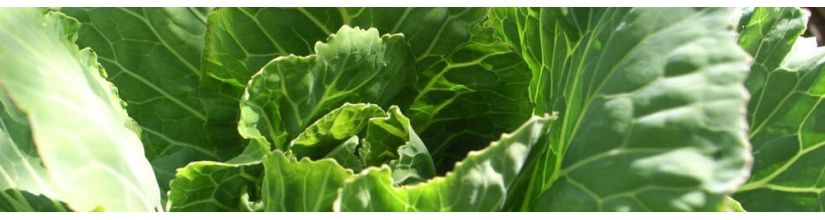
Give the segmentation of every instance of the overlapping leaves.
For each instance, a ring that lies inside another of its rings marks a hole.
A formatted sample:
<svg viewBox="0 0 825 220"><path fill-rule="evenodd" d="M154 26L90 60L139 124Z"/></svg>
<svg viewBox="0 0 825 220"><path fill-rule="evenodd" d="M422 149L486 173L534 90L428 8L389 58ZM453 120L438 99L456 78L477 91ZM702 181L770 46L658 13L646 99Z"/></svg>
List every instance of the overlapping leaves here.
<svg viewBox="0 0 825 220"><path fill-rule="evenodd" d="M734 33L727 19L733 13L730 9L574 8L509 9L493 9L492 20L501 36L512 43L530 66L533 74L530 90L536 113L555 111L561 116L556 122L546 151L536 159L535 169L525 173L520 186L524 191L512 195L511 209L545 211L677 211L717 210L722 206L723 196L733 191L746 175L748 155L744 132L747 128L743 115L748 95L742 85L747 67L746 56L733 41Z"/></svg>
<svg viewBox="0 0 825 220"><path fill-rule="evenodd" d="M822 211L825 176L822 160L825 131L821 124L825 52L806 39L797 40L807 20L801 10L789 8L762 8L744 11L737 28L731 21L734 9L642 8L245 8L197 9L179 8L61 9L82 23L54 12L44 14L33 10L9 11L0 22L22 33L0 32L0 142L2 175L1 210L157 210L161 200L142 149L153 167L162 190L172 178L166 209L172 211L707 211L715 210ZM79 45L94 48L127 106L126 111L93 52L73 45L79 27ZM753 144L754 163L750 180L737 190L749 171L748 140ZM60 105L61 112L45 106ZM751 64L742 49L753 56Z"/></svg>
<svg viewBox="0 0 825 220"><path fill-rule="evenodd" d="M477 150L496 138L498 134L514 129L529 117L530 106L525 87L529 77L527 67L509 47L493 37L490 30L477 31L475 27L483 20L486 9L481 8L239 8L220 8L210 14L208 24L210 31L207 36L205 73L215 79L207 84L211 90L224 92L235 91L234 97L240 97L249 78L272 59L281 56L310 54L315 49L315 42L323 40L343 25L366 28L375 28L382 34L402 34L414 57L409 62L416 66L417 83L410 82L397 97L393 97L391 104L399 105L413 120L413 125L430 151L439 152L433 155L440 173L446 172L470 150ZM207 114L213 109L221 111L237 109L238 100L209 95ZM237 118L228 117L226 121L237 121Z"/></svg>
<svg viewBox="0 0 825 220"><path fill-rule="evenodd" d="M176 175L174 170L196 160L211 160L222 161L230 159L243 149L236 129L236 122L224 122L222 118L237 116L223 114L219 110L205 111L214 107L202 103L228 94L213 90L201 92L199 88L201 81L207 80L201 72L201 60L206 32L205 17L208 9L182 8L63 8L63 12L78 19L82 23L79 33L78 45L93 48L100 56L101 64L109 71L111 82L117 86L131 116L138 122L142 129L141 138L146 150L146 156L153 165L159 183L163 189L168 189L168 182Z"/></svg>
<svg viewBox="0 0 825 220"><path fill-rule="evenodd" d="M0 163L0 208L6 211L63 211L67 210L86 211L161 211L160 191L139 138L140 130L127 115L117 94L117 90L105 79L106 73L97 62L97 56L89 49L80 49L74 44L79 26L78 21L60 13L28 8L24 9L3 9L0 12L0 56Z"/></svg>
<svg viewBox="0 0 825 220"><path fill-rule="evenodd" d="M278 57L266 65L251 79L240 104L241 114L239 128L242 136L253 141L257 144L272 146L276 149L286 150L288 140L293 139L310 124L324 114L346 102L356 103L365 102L386 106L405 84L415 80L411 51L401 35L386 35L379 37L377 29L364 30L343 26L337 33L330 36L326 43L318 43L314 54L305 57L291 56Z"/></svg>
<svg viewBox="0 0 825 220"><path fill-rule="evenodd" d="M825 211L825 134L825 127L822 120L825 119L825 105L821 104L825 95L825 49L816 47L814 39L799 38L804 30L807 18L801 10L794 8L759 8L745 13L740 22L739 44L755 58L746 85L753 98L749 104L748 119L752 127L748 136L753 146L754 165L749 181L737 190L734 196L742 205L745 210L752 211Z"/></svg>
<svg viewBox="0 0 825 220"><path fill-rule="evenodd" d="M402 35L379 35L376 29L365 30L344 26L325 42L316 44L315 54L303 57L292 55L275 58L251 78L241 102L241 120L239 130L243 136L252 140L243 155L226 163L194 163L180 171L177 179L173 181L170 202L172 211L203 210L256 211L259 203L264 211L332 211L334 198L343 198L338 194L346 179L355 178L354 172L370 167L386 166L384 173L391 178L389 185L409 185L425 181L435 176L435 166L424 142L417 136L410 119L402 114L401 108L393 105L385 112L376 104L344 104L354 102L368 102L387 105L399 94L406 83L414 82L414 56ZM470 43L462 45L460 50L446 56L449 60L438 66L439 76L423 78L429 85L421 94L433 93L441 89L454 90L446 85L467 85L460 96L482 96L497 92L489 90L494 83L503 83L511 79L516 83L511 90L501 92L516 96L527 95L525 87L518 89L519 81L526 82L526 68L508 47L497 41L490 29L476 33ZM498 199L488 200L498 205L467 204L466 209L496 210L503 204L507 188L538 140L546 134L549 118L535 119L519 131L517 140L502 140L507 143L497 148L511 156L505 161L498 161L494 156L502 153L495 152L467 162L467 171L452 174L448 182L471 174L473 179L463 180L463 184L495 184L485 188L465 187L480 193L498 194ZM462 72L450 70L474 66L488 77L470 81L451 76ZM241 168L262 166L264 171L261 175L248 175ZM528 108L526 103L501 109L515 109L517 118ZM420 106L416 111L422 114L430 113ZM480 176L481 172L504 175ZM429 188L443 188L447 182ZM455 105L466 108L474 103ZM500 63L489 57L502 57ZM222 170L237 174L228 176ZM429 102L440 97L427 97ZM512 120L508 115L500 121ZM260 197L248 195L260 192ZM472 100L452 97L456 100Z"/></svg>

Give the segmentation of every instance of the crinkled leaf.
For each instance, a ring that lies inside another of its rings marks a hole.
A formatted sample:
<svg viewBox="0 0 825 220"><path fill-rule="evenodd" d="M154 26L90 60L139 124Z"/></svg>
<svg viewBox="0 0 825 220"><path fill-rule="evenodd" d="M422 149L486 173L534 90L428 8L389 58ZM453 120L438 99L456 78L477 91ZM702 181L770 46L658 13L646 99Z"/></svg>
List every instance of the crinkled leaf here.
<svg viewBox="0 0 825 220"><path fill-rule="evenodd" d="M352 170L362 170L365 164L359 154L359 135L367 134L364 142L387 144L392 144L392 161L382 161L393 164L394 171L398 171L398 182L406 183L428 179L435 174L432 162L426 149L414 133L406 133L413 130L408 121L394 105L387 114L375 104L352 104L346 103L319 119L292 141L287 156L279 151L270 155L268 147L253 143L240 155L225 163L205 161L192 163L186 167L179 170L171 185L172 189L169 198L171 211L256 211L260 203L267 211L330 211L332 202L337 194L337 190L330 190L320 197L317 191L294 191L298 189L338 188L342 179L327 183L322 179L309 179L330 171L332 176L345 171L352 177ZM388 130L400 132L403 138L380 136L374 134L388 134ZM263 184L270 191L258 189L261 184L260 178L266 179ZM263 193L263 202L257 198ZM314 162L310 159L321 159Z"/></svg>
<svg viewBox="0 0 825 220"><path fill-rule="evenodd" d="M745 133L747 127L743 115L748 94L742 85L748 64L746 55L736 44L732 25L729 21L732 9L654 8L500 8L490 13L500 35L515 45L534 73L530 91L538 113L557 111L561 117L553 125L551 143L535 164L536 169L526 175L520 186L526 191L512 196L512 210L561 211L685 211L718 210L726 193L730 193L745 178L749 159Z"/></svg>
<svg viewBox="0 0 825 220"><path fill-rule="evenodd" d="M336 161L329 159L323 159L316 161L310 161L307 157L299 161L292 157L287 158L282 152L277 150L264 159L265 172L264 176L262 197L265 211L332 211L332 205L344 180L353 176L352 171L341 167Z"/></svg>
<svg viewBox="0 0 825 220"><path fill-rule="evenodd" d="M185 167L178 169L175 179L171 181L167 207L169 211L232 211L236 212L243 211L255 211L260 210L260 202L262 166L259 157L258 162L246 163L229 163L206 161L200 161L191 163Z"/></svg>
<svg viewBox="0 0 825 220"><path fill-rule="evenodd" d="M292 55L276 58L266 65L251 79L241 102L241 116L239 127L242 136L264 145L274 145L274 149L286 149L287 141L294 138L313 122L330 111L347 102L355 103L359 102L374 103L383 107L397 94L404 84L414 81L413 60L409 47L402 35L386 35L379 37L377 29L366 30L344 26L337 33L330 36L326 43L317 42L315 54L303 57Z"/></svg>
<svg viewBox="0 0 825 220"><path fill-rule="evenodd" d="M370 119L374 117L381 117L386 115L382 109L378 106L373 104L354 104L346 103L340 107L331 111L310 125L293 140L290 143L289 148L296 158L308 157L312 159L319 159L337 149L339 145L352 136L360 134L366 127Z"/></svg>
<svg viewBox="0 0 825 220"><path fill-rule="evenodd" d="M747 85L753 98L749 105L748 118L752 128L748 134L753 147L754 164L750 178L746 184L742 186L734 196L747 211L825 211L825 146L825 105L821 104L825 96L825 49L816 47L815 39L796 39L804 30L808 18L797 8L757 8L746 20L739 39L740 45L751 53L755 59Z"/></svg>
<svg viewBox="0 0 825 220"><path fill-rule="evenodd" d="M2 190L17 189L63 202L76 211L102 210L109 211L152 211L160 209L160 192L149 162L146 160L134 121L126 115L114 87L103 78L107 75L97 62L97 56L88 49L81 50L73 43L80 23L60 13L52 12L44 13L38 9L19 8L0 10L0 71L0 87L4 111L0 142L4 159L0 164L3 173Z"/></svg>
<svg viewBox="0 0 825 220"><path fill-rule="evenodd" d="M486 8L243 8L221 8L212 12L209 17L209 31L207 43L206 73L222 82L224 86L209 84L224 91L234 87L239 97L250 76L273 58L290 54L307 55L311 53L315 42L323 40L342 25L357 26L365 28L373 27L382 33L395 34L400 32L411 46L419 76L425 78L417 84L419 88L405 88L390 104L400 105L402 110L412 116L414 126L430 149L439 151L435 156L442 173L447 171L470 150L478 149L496 138L498 134L511 130L527 119L529 110L524 84L528 75L522 61L501 43L486 36L475 36L473 42L468 43L473 29L484 17ZM238 105L224 99L209 106L226 106L219 109L230 110ZM409 108L414 99L418 102L414 108Z"/></svg>
<svg viewBox="0 0 825 220"><path fill-rule="evenodd" d="M201 103L202 97L198 89L201 78L201 58L206 33L205 14L207 9L181 8L64 8L63 11L81 21L78 44L84 47L92 47L100 56L101 63L110 73L110 79L119 89L124 101L128 102L127 111L142 127L141 138L146 148L146 154L153 166L162 188L167 189L176 169L196 160L226 160L238 154L241 149L240 137L235 130L237 115L208 114ZM233 122L207 126L210 120L223 120L228 117ZM210 96L220 96L219 92L213 89L208 91Z"/></svg>
<svg viewBox="0 0 825 220"><path fill-rule="evenodd" d="M310 159L331 158L342 159L337 161L346 168L360 171L364 167L388 164L393 168L396 184L407 184L424 181L435 175L435 169L430 155L426 147L413 130L409 119L405 117L397 106L393 106L385 113L379 106L372 104L353 104L347 103L332 111L311 125L295 139L291 141L290 152L297 158L309 157ZM365 136L359 143L358 135ZM344 142L346 137L351 138Z"/></svg>
<svg viewBox="0 0 825 220"><path fill-rule="evenodd" d="M414 54L421 62L425 58L443 55L450 52L469 38L468 24L481 19L485 10L480 8L290 8L220 8L212 11L208 17L208 30L204 73L214 78L206 83L211 89L206 91L220 90L222 94L234 93L223 99L210 99L208 107L226 115L238 114L238 100L252 75L274 58L291 54L308 55L314 51L315 42L323 40L343 25L355 26L365 28L375 27L384 33L402 33L413 49Z"/></svg>
<svg viewBox="0 0 825 220"><path fill-rule="evenodd" d="M376 28L383 33L403 33L419 60L432 56L446 55L469 38L468 24L479 20L486 9L478 8L303 8L221 8L213 11L209 16L210 31L208 35L207 56L207 73L242 90L249 78L273 58L290 54L307 55L313 52L315 42L323 40L343 25L356 26L364 28Z"/></svg>
<svg viewBox="0 0 825 220"><path fill-rule="evenodd" d="M365 166L380 166L383 164L389 164L393 172L393 179L395 184L410 184L427 180L435 175L435 169L432 158L429 153L426 147L416 134L412 127L408 118L403 115L397 106L392 106L387 112L387 117L378 117L370 119L365 137L362 141L362 145L359 151Z"/></svg>
<svg viewBox="0 0 825 220"><path fill-rule="evenodd" d="M335 204L335 209L339 211L499 211L504 204L507 193L530 153L544 146L548 133L549 125L552 119L546 116L532 118L511 134L502 135L501 139L492 143L482 151L471 152L467 158L458 164L452 172L443 177L439 177L420 184L398 187L394 185L391 170L386 166L369 168L354 178L346 181Z"/></svg>

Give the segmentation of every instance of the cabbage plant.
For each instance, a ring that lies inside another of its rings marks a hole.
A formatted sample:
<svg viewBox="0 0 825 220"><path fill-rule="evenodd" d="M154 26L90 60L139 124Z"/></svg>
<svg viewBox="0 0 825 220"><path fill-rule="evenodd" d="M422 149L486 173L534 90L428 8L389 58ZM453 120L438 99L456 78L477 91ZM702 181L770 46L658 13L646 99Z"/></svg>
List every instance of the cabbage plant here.
<svg viewBox="0 0 825 220"><path fill-rule="evenodd" d="M812 39L800 37L807 24L807 13L797 8L207 8L0 8L0 201L1 211L738 211L825 211L825 107L819 105L825 95L825 51Z"/></svg>

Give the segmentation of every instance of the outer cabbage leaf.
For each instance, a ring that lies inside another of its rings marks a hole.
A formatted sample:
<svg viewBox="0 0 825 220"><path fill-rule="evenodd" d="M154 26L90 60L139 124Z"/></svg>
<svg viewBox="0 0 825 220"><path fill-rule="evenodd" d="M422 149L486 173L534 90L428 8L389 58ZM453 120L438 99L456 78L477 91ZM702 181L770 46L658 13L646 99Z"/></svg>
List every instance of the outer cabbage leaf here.
<svg viewBox="0 0 825 220"><path fill-rule="evenodd" d="M366 30L344 26L337 33L330 36L326 43L316 43L316 54L303 57L293 55L278 57L266 65L251 79L240 104L241 116L238 129L243 137L250 139L256 144L283 150L287 149L288 140L293 139L313 122L330 111L347 102L359 102L374 103L384 107L407 83L414 82L413 58L408 46L401 35L385 35L380 38L376 29Z"/></svg>
<svg viewBox="0 0 825 220"><path fill-rule="evenodd" d="M0 211L65 211L69 209L65 205L44 195L45 194L54 195L49 184L50 180L46 169L42 166L31 135L31 129L25 114L19 110L4 92L0 88L0 126L0 173L3 177L0 183Z"/></svg>
<svg viewBox="0 0 825 220"><path fill-rule="evenodd" d="M153 166L162 188L167 190L169 182L174 176L174 171L192 161L203 160L225 161L237 155L242 149L240 137L235 130L237 126L237 115L226 116L213 111L211 115L202 104L205 96L199 92L199 84L202 79L201 62L206 32L206 9L184 8L63 8L64 12L80 20L83 24L79 32L78 45L93 48L100 56L101 62L112 76L108 79L118 87L123 98L128 103L127 111L142 127L142 140L146 148L146 154ZM220 98L220 91L210 88L207 92L208 100ZM220 120L227 117L233 121L227 123Z"/></svg>
<svg viewBox="0 0 825 220"><path fill-rule="evenodd" d="M825 134L825 107L822 103L825 95L825 48L817 48L814 39L796 39L802 34L807 23L807 17L798 8L757 8L749 16L743 17L739 42L755 59L747 84L753 98L749 105L748 118L752 128L749 134L750 141L753 145L754 165L751 176L747 183L738 189L734 197L747 211L825 211Z"/></svg>
<svg viewBox="0 0 825 220"><path fill-rule="evenodd" d="M560 118L553 125L551 141L545 152L536 159L535 169L524 173L518 184L526 191L512 193L508 209L544 211L702 211L719 210L723 205L724 195L733 191L746 177L749 158L744 113L748 94L742 85L748 65L746 54L736 45L733 28L729 21L732 9L655 8L498 8L490 14L499 34L514 45L533 71L530 89L531 98L536 104L535 113L558 111Z"/></svg>
<svg viewBox="0 0 825 220"><path fill-rule="evenodd" d="M368 168L354 178L345 181L334 207L336 211L499 211L504 205L507 193L531 152L534 153L544 146L548 133L549 125L552 119L548 116L532 118L511 134L505 134L497 141L492 143L482 151L471 152L467 158L458 164L452 172L443 177L438 177L423 183L407 186L394 186L391 171L387 166Z"/></svg>
<svg viewBox="0 0 825 220"><path fill-rule="evenodd" d="M81 211L99 210L112 211L151 211L160 210L160 191L150 165L145 157L136 126L126 113L117 95L115 87L105 80L106 73L97 62L97 56L88 49L79 50L74 41L79 25L78 21L56 12L44 12L38 9L19 8L0 10L0 54L0 94L4 112L1 118L0 141L2 181L0 187L3 197L10 194L8 189L25 191L32 195L13 198L21 204L28 203L33 209L39 202L31 197L44 196L48 199L65 202L72 210Z"/></svg>

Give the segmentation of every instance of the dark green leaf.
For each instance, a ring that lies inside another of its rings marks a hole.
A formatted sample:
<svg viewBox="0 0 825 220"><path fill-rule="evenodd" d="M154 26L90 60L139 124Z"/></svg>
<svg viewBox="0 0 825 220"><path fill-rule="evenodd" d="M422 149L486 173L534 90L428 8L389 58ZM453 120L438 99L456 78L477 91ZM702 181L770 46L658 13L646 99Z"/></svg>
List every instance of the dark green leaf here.
<svg viewBox="0 0 825 220"><path fill-rule="evenodd" d="M522 59L509 45L497 38L491 27L475 27L472 32L471 40L454 51L435 59L435 63L421 70L416 88L417 92L408 111L413 125L427 145L434 159L440 175L452 169L453 165L464 158L469 151L478 150L497 138L501 133L513 130L529 118L532 108L528 94L528 87L530 80L530 71Z"/></svg>
<svg viewBox="0 0 825 220"><path fill-rule="evenodd" d="M376 28L384 34L403 33L410 44L417 59L421 60L431 56L440 56L452 52L453 48L465 42L469 37L468 25L480 19L485 10L481 8L307 8L222 8L214 10L209 16L210 31L208 35L207 66L207 73L240 89L244 87L249 78L269 61L278 56L285 56L290 54L309 55L313 50L315 42L323 40L334 31L345 25L364 28Z"/></svg>
<svg viewBox="0 0 825 220"><path fill-rule="evenodd" d="M357 151L359 144L359 140L358 136L353 136L348 139L339 145L323 158L329 158L334 160L344 167L344 168L351 169L355 172L359 172L365 168L361 160L358 156Z"/></svg>
<svg viewBox="0 0 825 220"><path fill-rule="evenodd" d="M487 9L482 8L242 8L221 8L212 12L209 17L210 30L208 34L206 72L219 82L223 82L223 86L213 85L223 91L235 88L237 97L241 96L242 90L251 76L273 58L290 54L307 55L312 52L315 42L326 39L328 35L343 25L377 28L382 33L390 34L401 33L410 45L419 71L418 76L425 78L417 84L419 88L405 88L390 104L400 105L405 113L410 114L416 129L423 137L424 142L439 153L434 155L441 173L446 172L469 151L478 149L496 138L498 134L511 130L527 119L529 110L525 84L529 77L523 63L511 50L487 33L476 34L470 43L472 29L482 20ZM227 99L223 99L208 106L224 110L232 109L238 105ZM414 100L418 103L410 110L410 105Z"/></svg>
<svg viewBox="0 0 825 220"><path fill-rule="evenodd" d="M67 204L47 197L43 195L35 195L26 191L21 191L13 189L7 189L7 190L0 192L0 212L65 212L71 210Z"/></svg>
<svg viewBox="0 0 825 220"><path fill-rule="evenodd" d="M748 94L741 84L746 76L747 56L736 44L732 25L729 21L732 9L652 8L503 8L494 10L491 16L499 34L515 46L533 71L530 94L536 105L536 113L558 112L561 118L554 123L550 146L535 162L536 169L524 175L519 187L524 187L525 191L511 196L512 210L559 211L686 211L719 210L725 194L732 192L745 177L749 160L745 136L746 124L743 115Z"/></svg>
<svg viewBox="0 0 825 220"><path fill-rule="evenodd" d="M100 56L101 62L111 75L109 79L120 89L120 93L128 105L126 110L140 125L143 131L141 138L146 148L146 154L155 169L160 187L167 189L176 169L196 160L226 160L238 154L242 148L236 129L236 123L207 123L211 120L220 121L227 117L236 121L236 109L228 115L205 112L198 86L201 80L201 59L206 32L205 15L207 9L181 8L67 8L61 10L82 21L78 42L80 46L93 48ZM207 92L211 99L219 98L220 92L210 88Z"/></svg>
<svg viewBox="0 0 825 220"><path fill-rule="evenodd" d="M370 119L366 134L359 152L365 166L380 166L384 164L389 164L393 172L393 183L402 185L422 182L435 176L435 169L432 158L424 144L416 134L412 127L408 118L403 115L397 106L393 106L388 110L387 117L376 118Z"/></svg>
<svg viewBox="0 0 825 220"><path fill-rule="evenodd" d="M751 176L747 183L738 189L734 197L747 211L825 211L825 146L825 105L821 104L825 96L825 48L817 48L814 39L797 39L807 25L807 18L798 8L758 8L742 22L746 24L741 30L739 44L754 56L755 60L747 84L753 98L749 105L748 118L752 127L749 136L753 149L754 163Z"/></svg>

